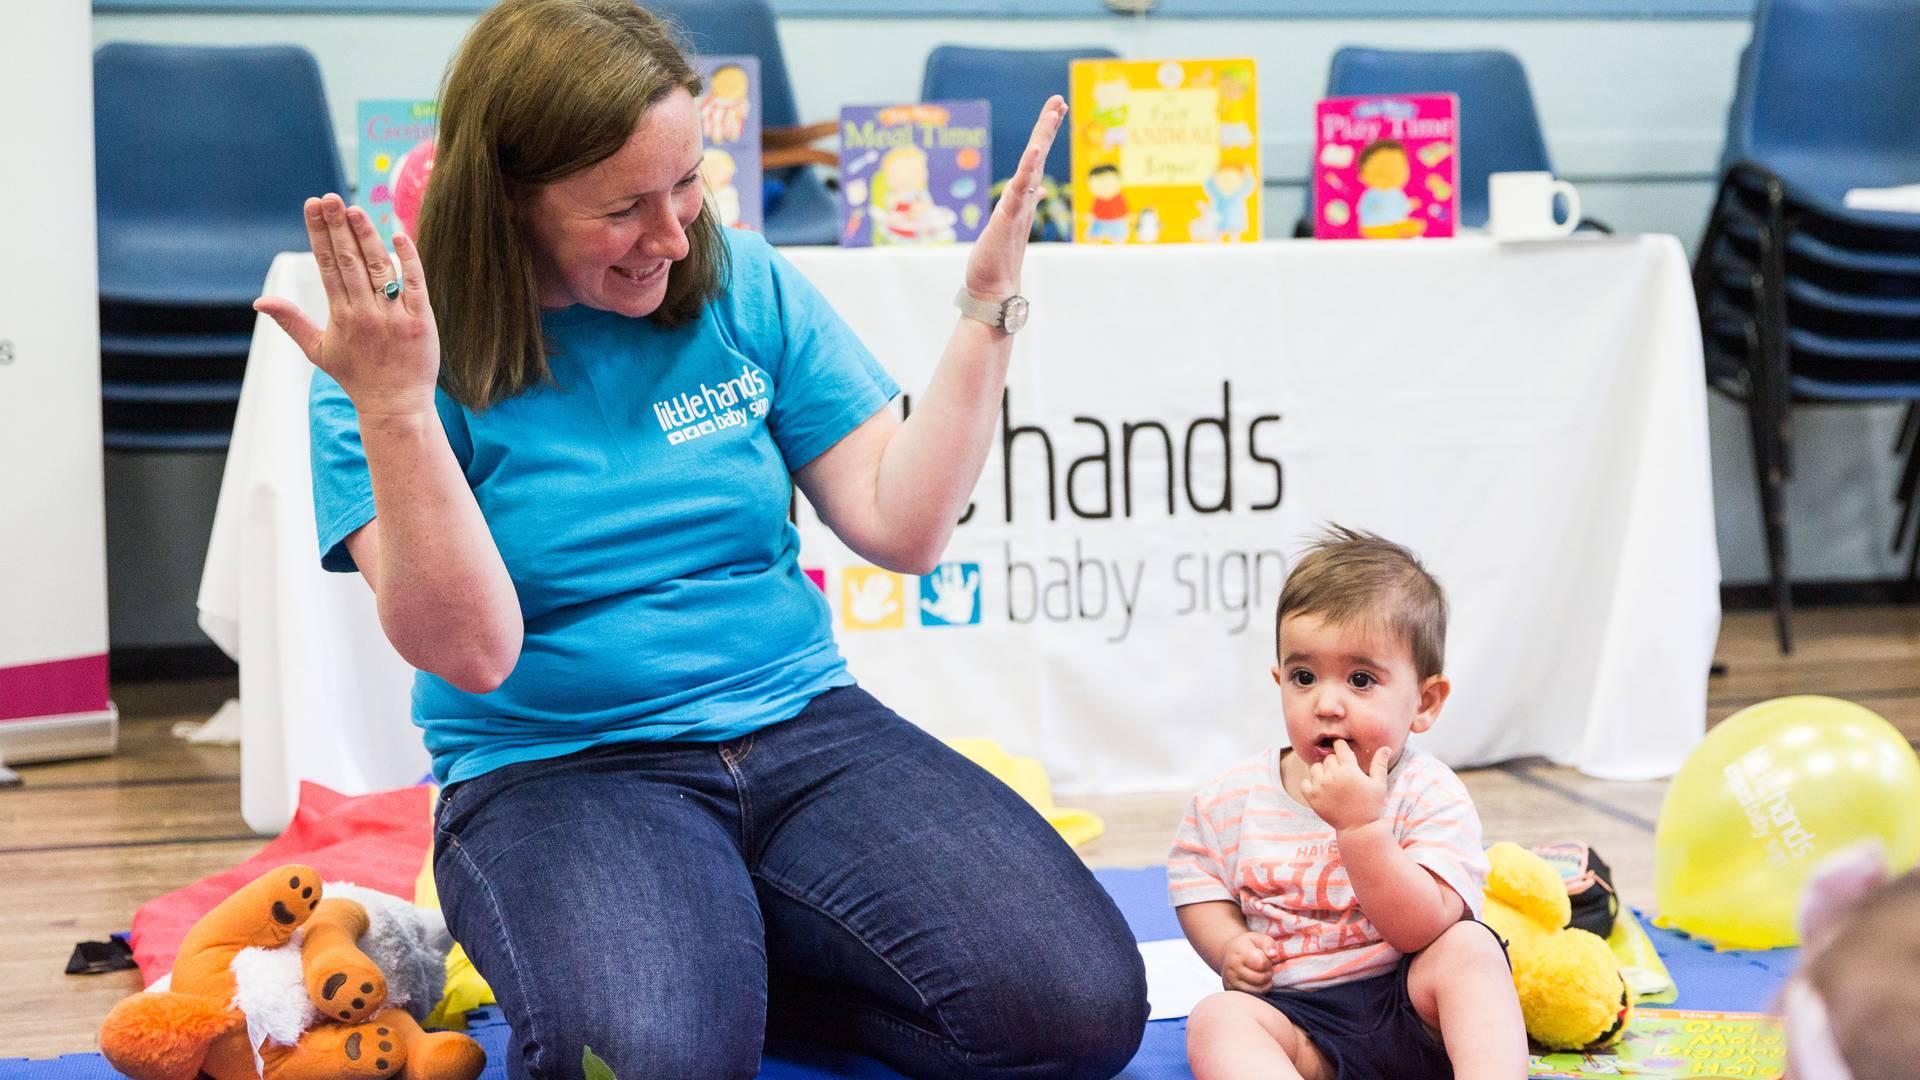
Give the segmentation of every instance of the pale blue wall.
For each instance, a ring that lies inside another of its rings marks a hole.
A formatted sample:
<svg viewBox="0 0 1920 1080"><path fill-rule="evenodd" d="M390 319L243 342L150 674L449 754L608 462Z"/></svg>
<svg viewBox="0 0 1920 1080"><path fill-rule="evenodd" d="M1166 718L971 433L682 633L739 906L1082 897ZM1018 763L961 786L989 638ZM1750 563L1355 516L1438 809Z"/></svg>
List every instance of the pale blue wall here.
<svg viewBox="0 0 1920 1080"><path fill-rule="evenodd" d="M926 53L941 43L1035 47L1102 43L1127 56L1252 54L1259 62L1269 234L1286 235L1301 208L1311 104L1322 90L1331 53L1346 43L1423 48L1499 47L1517 54L1529 71L1551 154L1560 173L1580 186L1587 213L1625 231L1672 233L1694 246L1706 212L1738 55L1750 32L1742 0L1692 0L1640 7L1694 17L1276 18L1059 17L1006 19L931 17L851 18L803 13L846 11L845 0L776 0L787 59L803 120L832 118L841 105L916 98ZM343 156L350 170L354 159L354 103L359 98L433 96L443 66L474 17L472 10L353 14L142 11L135 0L102 0L96 10L95 39L207 43L297 42L316 54L327 86ZM1820 580L1894 577L1903 568L1884 549L1892 526L1887 497L1896 475L1887 450L1898 413L1882 409L1810 412L1799 426L1801 477L1789 492L1797 578ZM1716 403L1711 416L1717 511L1727 581L1750 582L1764 577L1743 413ZM1309 0L1169 0L1164 9L1343 11L1352 8ZM1623 0L1480 0L1475 10L1622 12ZM1352 0L1372 11L1435 9L1433 0ZM1099 9L1091 0L1032 0L1039 10ZM459 6L463 0L409 0L415 6ZM931 8L953 10L951 0L915 0Z"/></svg>

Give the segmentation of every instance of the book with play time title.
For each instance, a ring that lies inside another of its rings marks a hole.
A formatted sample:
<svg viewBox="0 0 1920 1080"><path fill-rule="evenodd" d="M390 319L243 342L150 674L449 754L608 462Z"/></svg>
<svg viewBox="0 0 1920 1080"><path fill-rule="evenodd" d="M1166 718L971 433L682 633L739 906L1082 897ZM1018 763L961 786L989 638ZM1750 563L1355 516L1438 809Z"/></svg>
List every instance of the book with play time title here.
<svg viewBox="0 0 1920 1080"><path fill-rule="evenodd" d="M1776 1080L1785 1071L1785 1042L1778 1018L1758 1013L1648 1009L1636 1009L1620 1042L1608 1053L1556 1053L1533 1057L1529 1077L1580 1080L1605 1077L1676 1078L1745 1078L1749 1080Z"/></svg>
<svg viewBox="0 0 1920 1080"><path fill-rule="evenodd" d="M1074 242L1121 244L1252 241L1261 239L1262 183L1254 60L1249 58L1126 61L1107 59L1078 60L1071 63L1069 106L1072 171L1071 198Z"/></svg>
<svg viewBox="0 0 1920 1080"><path fill-rule="evenodd" d="M710 203L722 226L760 231L763 225L762 109L759 58L751 55L698 56L694 62L706 87L697 102L704 143L701 171Z"/></svg>
<svg viewBox="0 0 1920 1080"><path fill-rule="evenodd" d="M1459 208L1459 155L1458 98L1452 94L1407 94L1323 99L1316 105L1313 160L1314 236L1324 239L1396 239L1452 237L1457 233Z"/></svg>
<svg viewBox="0 0 1920 1080"><path fill-rule="evenodd" d="M990 105L983 100L934 102L883 106L851 106L841 109L839 151L841 191L839 244L850 247L942 244L976 240L987 219L991 197Z"/></svg>
<svg viewBox="0 0 1920 1080"><path fill-rule="evenodd" d="M433 143L437 133L437 102L430 100L372 99L358 101L357 184L358 202L365 209L384 243L391 246L393 236L404 220L417 220L418 209L431 169Z"/></svg>

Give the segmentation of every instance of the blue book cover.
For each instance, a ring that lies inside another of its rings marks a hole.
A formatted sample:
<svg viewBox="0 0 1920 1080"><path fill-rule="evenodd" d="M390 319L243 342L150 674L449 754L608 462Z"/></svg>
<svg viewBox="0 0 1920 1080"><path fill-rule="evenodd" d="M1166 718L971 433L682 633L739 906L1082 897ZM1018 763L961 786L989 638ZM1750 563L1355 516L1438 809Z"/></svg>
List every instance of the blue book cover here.
<svg viewBox="0 0 1920 1080"><path fill-rule="evenodd" d="M991 159L989 104L983 100L842 108L840 119L841 224L839 239L842 246L924 245L971 241L978 237L990 211Z"/></svg>
<svg viewBox="0 0 1920 1080"><path fill-rule="evenodd" d="M723 226L761 231L763 224L763 194L761 81L758 57L747 55L722 55L696 58L696 66L703 79L704 91L697 101L705 146L701 168L709 201Z"/></svg>
<svg viewBox="0 0 1920 1080"><path fill-rule="evenodd" d="M368 212L383 242L390 245L395 231L411 232L432 166L434 140L437 133L437 103L432 100L363 100L358 103L357 202Z"/></svg>

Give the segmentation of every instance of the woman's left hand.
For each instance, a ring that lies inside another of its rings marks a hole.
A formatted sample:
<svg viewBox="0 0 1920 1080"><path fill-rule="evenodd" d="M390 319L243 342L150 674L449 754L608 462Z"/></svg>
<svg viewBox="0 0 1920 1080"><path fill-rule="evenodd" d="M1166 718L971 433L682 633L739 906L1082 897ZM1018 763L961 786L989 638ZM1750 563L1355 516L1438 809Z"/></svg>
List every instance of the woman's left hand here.
<svg viewBox="0 0 1920 1080"><path fill-rule="evenodd" d="M982 299L999 300L1019 293L1022 261L1041 192L1045 160L1068 109L1064 100L1056 94L1044 104L1015 174L1006 187L985 228L974 243L966 271L966 289Z"/></svg>

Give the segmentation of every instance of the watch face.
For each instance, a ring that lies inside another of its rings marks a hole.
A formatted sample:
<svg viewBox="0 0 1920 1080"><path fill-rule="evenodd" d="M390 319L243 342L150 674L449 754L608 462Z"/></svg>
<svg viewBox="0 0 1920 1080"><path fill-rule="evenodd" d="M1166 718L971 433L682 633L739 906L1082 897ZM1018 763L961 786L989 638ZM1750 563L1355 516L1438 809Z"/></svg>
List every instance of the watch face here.
<svg viewBox="0 0 1920 1080"><path fill-rule="evenodd" d="M1027 322L1029 311L1029 302L1025 297L1015 296L1005 301L1002 308L1003 329L1008 333L1018 332Z"/></svg>

